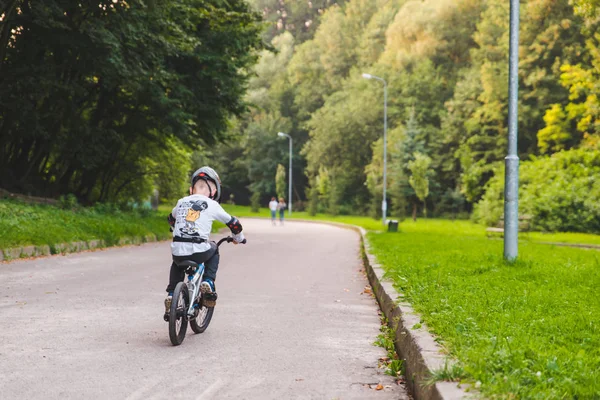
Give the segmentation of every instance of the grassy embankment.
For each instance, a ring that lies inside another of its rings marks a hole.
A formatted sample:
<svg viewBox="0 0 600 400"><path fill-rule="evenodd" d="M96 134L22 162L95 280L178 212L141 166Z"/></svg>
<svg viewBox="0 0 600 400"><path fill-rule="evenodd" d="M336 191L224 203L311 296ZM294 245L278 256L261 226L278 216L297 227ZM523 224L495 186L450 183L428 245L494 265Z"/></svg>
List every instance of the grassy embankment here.
<svg viewBox="0 0 600 400"><path fill-rule="evenodd" d="M4 249L32 245L47 245L51 246L62 243L100 239L108 246L118 243L119 239L127 237L142 237L152 234L159 239L165 239L169 237L169 232L165 217L162 213L149 211L141 212L122 212L106 206L100 206L93 208L80 208L73 210L66 210L55 206L30 204L11 200L0 200L0 248Z"/></svg>

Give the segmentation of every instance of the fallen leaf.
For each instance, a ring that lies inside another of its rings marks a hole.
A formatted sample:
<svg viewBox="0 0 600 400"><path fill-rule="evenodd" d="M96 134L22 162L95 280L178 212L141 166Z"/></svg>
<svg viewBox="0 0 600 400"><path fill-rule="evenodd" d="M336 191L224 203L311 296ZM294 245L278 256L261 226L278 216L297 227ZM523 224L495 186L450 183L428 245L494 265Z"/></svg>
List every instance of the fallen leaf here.
<svg viewBox="0 0 600 400"><path fill-rule="evenodd" d="M375 389L376 390L382 390L384 389L383 385L379 384L378 384Z"/></svg>
<svg viewBox="0 0 600 400"><path fill-rule="evenodd" d="M372 291L371 287L367 286L364 289L363 293L371 294L372 292Z"/></svg>

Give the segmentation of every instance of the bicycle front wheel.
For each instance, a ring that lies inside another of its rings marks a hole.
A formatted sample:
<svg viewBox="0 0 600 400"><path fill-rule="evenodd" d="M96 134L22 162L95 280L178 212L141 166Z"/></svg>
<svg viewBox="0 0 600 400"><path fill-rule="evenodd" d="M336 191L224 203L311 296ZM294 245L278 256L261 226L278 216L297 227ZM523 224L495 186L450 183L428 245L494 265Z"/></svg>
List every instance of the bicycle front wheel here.
<svg viewBox="0 0 600 400"><path fill-rule="evenodd" d="M184 340L187 328L187 311L190 303L189 300L189 293L187 285L181 281L176 287L173 295L169 318L169 336L171 341L174 346L180 345Z"/></svg>

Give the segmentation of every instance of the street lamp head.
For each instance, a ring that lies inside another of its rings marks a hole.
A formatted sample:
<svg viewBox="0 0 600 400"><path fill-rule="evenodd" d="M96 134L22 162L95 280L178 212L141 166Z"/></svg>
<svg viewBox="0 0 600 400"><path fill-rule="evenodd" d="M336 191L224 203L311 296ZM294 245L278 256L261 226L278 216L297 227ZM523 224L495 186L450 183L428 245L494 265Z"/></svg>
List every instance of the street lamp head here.
<svg viewBox="0 0 600 400"><path fill-rule="evenodd" d="M363 73L362 76L363 78L368 79L372 79L373 76L372 75L367 73Z"/></svg>
<svg viewBox="0 0 600 400"><path fill-rule="evenodd" d="M282 132L278 132L278 136L281 137L285 137L288 135Z"/></svg>

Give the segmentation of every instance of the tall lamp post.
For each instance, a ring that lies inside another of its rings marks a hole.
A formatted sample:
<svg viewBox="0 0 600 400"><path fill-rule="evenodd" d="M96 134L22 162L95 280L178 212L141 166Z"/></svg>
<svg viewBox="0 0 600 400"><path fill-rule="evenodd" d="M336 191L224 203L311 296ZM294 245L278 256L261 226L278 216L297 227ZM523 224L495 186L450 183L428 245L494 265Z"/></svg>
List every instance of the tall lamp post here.
<svg viewBox="0 0 600 400"><path fill-rule="evenodd" d="M383 83L384 87L384 124L383 147L383 190L382 213L382 221L385 226L386 221L387 205L386 189L387 183L387 83L384 79L367 73L363 73L362 77L366 79L374 79L379 81Z"/></svg>
<svg viewBox="0 0 600 400"><path fill-rule="evenodd" d="M287 137L289 140L289 194L288 198L289 206L289 216L293 215L292 214L292 140L291 136L287 134L282 132L278 132L278 136L281 137Z"/></svg>
<svg viewBox="0 0 600 400"><path fill-rule="evenodd" d="M504 257L508 260L513 260L517 258L518 252L518 193L519 171L519 158L517 154L518 122L518 64L519 30L519 0L510 0L510 38L509 61L509 114L508 123L509 127L508 140L508 154L505 160L505 178L504 237Z"/></svg>

